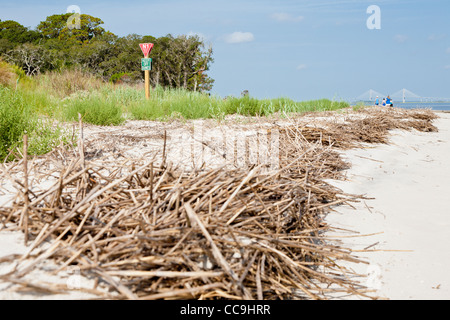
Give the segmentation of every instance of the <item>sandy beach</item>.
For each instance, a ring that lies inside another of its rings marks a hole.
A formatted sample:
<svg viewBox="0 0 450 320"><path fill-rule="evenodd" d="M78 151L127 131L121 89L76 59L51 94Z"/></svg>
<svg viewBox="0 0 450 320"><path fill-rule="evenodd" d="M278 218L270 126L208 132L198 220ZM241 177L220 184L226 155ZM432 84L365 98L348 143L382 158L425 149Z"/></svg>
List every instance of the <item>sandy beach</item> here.
<svg viewBox="0 0 450 320"><path fill-rule="evenodd" d="M354 250L372 250L373 252L360 253L371 265L358 265L357 273L369 275L365 283L381 297L391 299L450 299L450 276L448 272L450 265L450 252L447 247L450 242L450 222L448 197L450 189L450 113L438 113L440 118L433 121L440 131L436 133L422 133L415 131L392 131L391 141L389 145L370 146L345 152L345 157L352 163L352 167L348 172L348 181L333 183L346 192L365 195L374 200L366 200L356 205L357 210L347 207L340 207L326 219L334 227L356 231L357 237L344 239L344 243ZM355 235L350 232L342 232L338 234L350 236ZM370 234L376 235L363 237Z"/></svg>
<svg viewBox="0 0 450 320"><path fill-rule="evenodd" d="M365 195L368 199L355 204L354 208L347 206L340 206L327 216L326 221L337 230L329 235L340 239L342 246L352 249L356 255L369 263L348 266L361 275L369 275L362 281L372 291L371 295L389 299L450 299L450 276L447 271L450 265L450 253L447 248L450 238L450 219L448 205L448 194L450 190L450 168L448 161L450 154L450 113L438 113L439 117L433 123L440 131L435 133L425 133L414 130L408 131L397 130L391 131L390 142L386 145L368 145L364 147L341 152L344 159L351 163L352 167L347 172L347 181L328 181L348 194ZM27 275L28 279L39 277L62 284L75 281L78 286L86 287L86 291L73 294L51 295L40 292L19 292L13 284L0 282L0 299L78 299L91 297L87 292L93 285L92 281L78 276L75 270L61 274L57 277L47 275L57 268L50 264L43 264L42 268ZM0 231L0 274L7 273L12 267L13 263L4 263L27 252L27 248L23 245L23 234L19 232ZM353 296L344 296L337 299L353 299Z"/></svg>

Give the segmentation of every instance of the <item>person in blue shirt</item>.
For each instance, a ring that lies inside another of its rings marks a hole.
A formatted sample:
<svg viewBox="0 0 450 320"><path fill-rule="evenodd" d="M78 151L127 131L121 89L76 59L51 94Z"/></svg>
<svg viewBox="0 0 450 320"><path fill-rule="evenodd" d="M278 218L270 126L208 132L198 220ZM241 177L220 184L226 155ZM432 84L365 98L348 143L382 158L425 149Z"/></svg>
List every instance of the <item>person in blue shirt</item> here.
<svg viewBox="0 0 450 320"><path fill-rule="evenodd" d="M376 98L375 105L378 106L379 106L379 97L377 96Z"/></svg>
<svg viewBox="0 0 450 320"><path fill-rule="evenodd" d="M386 105L389 106L391 106L391 100L390 96L388 96L386 101Z"/></svg>

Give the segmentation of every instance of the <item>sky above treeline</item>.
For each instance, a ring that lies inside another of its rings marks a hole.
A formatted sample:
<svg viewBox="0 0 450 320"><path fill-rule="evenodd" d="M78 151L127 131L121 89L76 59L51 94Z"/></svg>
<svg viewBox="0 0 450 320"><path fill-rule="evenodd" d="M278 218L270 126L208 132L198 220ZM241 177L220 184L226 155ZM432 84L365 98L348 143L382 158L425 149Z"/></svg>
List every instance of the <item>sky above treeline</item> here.
<svg viewBox="0 0 450 320"><path fill-rule="evenodd" d="M49 15L61 13L66 13L69 6L77 5L82 13L101 18L104 22L104 28L120 36L131 34L162 36L167 35L197 34L213 47L215 62L211 65L210 76L216 80L212 93L223 96L236 95L247 89L253 97L264 98L289 97L295 100L305 100L323 98L348 100L359 96L370 88L388 95L405 88L420 96L450 98L450 1L446 0L335 0L287 0L283 1L251 0L206 0L184 1L173 0L83 1L10 1L0 0L0 19L17 21L33 29ZM379 10L367 10L376 6Z"/></svg>

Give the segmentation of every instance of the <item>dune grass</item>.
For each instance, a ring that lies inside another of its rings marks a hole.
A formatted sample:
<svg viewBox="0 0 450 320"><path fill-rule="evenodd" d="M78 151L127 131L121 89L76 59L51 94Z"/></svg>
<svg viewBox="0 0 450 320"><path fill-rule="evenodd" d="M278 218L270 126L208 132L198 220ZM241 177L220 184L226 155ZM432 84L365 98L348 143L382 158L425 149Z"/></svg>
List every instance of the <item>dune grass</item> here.
<svg viewBox="0 0 450 320"><path fill-rule="evenodd" d="M95 76L78 69L68 69L58 72L54 71L39 75L35 80L35 85L40 91L44 91L48 94L62 99L69 96L78 94L81 92L87 93L102 89L111 85L107 83Z"/></svg>
<svg viewBox="0 0 450 320"><path fill-rule="evenodd" d="M196 92L189 92L177 89L165 90L158 88L152 92L151 100L147 101L143 99L137 99L129 104L128 110L132 118L138 120L160 120L173 115L179 115L186 119L211 118L222 118L226 115L235 114L247 116L268 116L277 113L301 113L315 111L327 111L336 110L349 107L348 103L344 102L337 102L325 99L319 100L300 102L296 102L288 98L268 99L257 99L249 97L230 97L225 100L219 97L211 96Z"/></svg>
<svg viewBox="0 0 450 320"><path fill-rule="evenodd" d="M23 135L27 134L29 137L29 147L28 149L29 155L41 155L50 152L54 147L62 142L69 143L69 135L59 126L54 125L50 119L41 119L26 102L21 93L5 87L0 86L0 161L13 159L16 148L22 148Z"/></svg>
<svg viewBox="0 0 450 320"><path fill-rule="evenodd" d="M10 149L14 148L21 139L23 135L32 124L33 119L30 119L30 115L27 114L22 102L19 97L13 94L8 88L0 87L0 160L4 160L8 155Z"/></svg>
<svg viewBox="0 0 450 320"><path fill-rule="evenodd" d="M21 145L23 134L28 132L30 144L30 154L42 154L51 150L54 145L67 140L67 136L60 127L52 125L53 120L64 122L78 121L78 114L82 115L84 122L96 125L111 126L123 124L126 119L141 120L158 120L163 121L175 118L188 119L212 118L221 119L228 115L259 116L269 116L276 113L285 114L336 110L349 107L349 103L332 101L328 99L298 102L288 98L266 99L258 99L250 97L229 97L225 99L212 95L180 89L152 88L150 100L145 99L142 85L116 85L105 82L91 75L86 74L79 70L70 70L50 73L31 78L19 73L14 67L3 63L1 70L4 84L0 84L0 160L5 159L12 150Z"/></svg>
<svg viewBox="0 0 450 320"><path fill-rule="evenodd" d="M277 113L283 114L333 110L349 107L346 102L338 102L325 99L320 100L297 102L288 98L266 99L258 99L250 97L229 97L225 99L212 95L180 89L167 89L160 87L152 88L150 100L145 99L142 86L118 85L103 82L99 79L78 70L51 73L37 77L32 83L22 84L19 88L27 104L34 112L52 117L61 121L76 121L80 112L85 122L97 125L121 125L126 119L143 120L165 120L175 118L193 119L208 118L222 119L227 115L236 114L246 116L267 116Z"/></svg>
<svg viewBox="0 0 450 320"><path fill-rule="evenodd" d="M3 89L2 96L3 124L17 122L17 128L11 128L11 137L5 140L14 141L18 139L12 135L21 131L25 120L30 121L35 119L37 115L65 122L78 121L78 114L82 115L84 122L96 125L121 125L126 119L143 120L165 120L175 118L191 119L210 118L222 119L227 115L236 114L246 116L267 116L277 113L285 114L318 111L336 110L349 107L348 103L332 101L327 99L310 101L298 102L288 98L266 99L258 99L250 97L230 97L223 99L218 96L178 89L152 88L150 100L145 99L142 86L118 85L108 84L93 76L78 70L67 70L62 72L54 72L38 76L32 79L18 76L16 84ZM3 73L4 81L11 83L11 66L3 65ZM8 107L12 110L20 110L13 114L6 115Z"/></svg>
<svg viewBox="0 0 450 320"><path fill-rule="evenodd" d="M72 99L68 99L62 103L62 109L61 114L64 121L78 121L78 114L82 114L83 122L101 126L120 125L125 121L123 114L122 104L120 100L116 99L116 97L103 94L100 92L95 92L91 94L83 97L79 97Z"/></svg>

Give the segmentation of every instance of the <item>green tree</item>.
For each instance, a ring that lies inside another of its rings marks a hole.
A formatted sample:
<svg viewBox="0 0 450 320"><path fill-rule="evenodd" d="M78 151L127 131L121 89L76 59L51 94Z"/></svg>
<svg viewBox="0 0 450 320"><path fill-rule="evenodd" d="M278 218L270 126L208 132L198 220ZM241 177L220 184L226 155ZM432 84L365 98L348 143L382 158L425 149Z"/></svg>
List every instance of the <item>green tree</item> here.
<svg viewBox="0 0 450 320"><path fill-rule="evenodd" d="M72 61L76 64L80 66L84 70L88 70L92 73L108 78L108 64L104 64L112 57L114 51L114 47L107 42L102 40L96 40L83 45L75 50L71 52Z"/></svg>
<svg viewBox="0 0 450 320"><path fill-rule="evenodd" d="M80 44L91 41L95 37L101 36L106 30L100 26L105 23L100 19L89 15L83 14L79 15L80 21L79 28L71 24L71 17L75 14L71 13L64 14L58 14L47 17L46 20L40 23L37 28L46 39L58 39L64 41L75 41Z"/></svg>
<svg viewBox="0 0 450 320"><path fill-rule="evenodd" d="M153 69L151 73L151 82L153 86L159 86L175 88L182 88L195 91L210 91L214 82L207 74L213 60L211 47L206 47L203 41L197 36L179 36L175 37L169 34L163 37L158 38L133 34L123 37L119 37L101 27L103 23L102 19L86 15L68 13L51 15L39 24L36 31L29 30L15 21L0 21L0 52L7 61L15 64L23 69L27 75L34 75L51 70L62 70L66 68L79 67L85 71L102 77L106 80L125 74L134 82L143 82L144 74L139 66L142 55L138 44L150 42L156 44L150 56L153 60Z"/></svg>
<svg viewBox="0 0 450 320"><path fill-rule="evenodd" d="M112 49L110 58L106 60L102 63L102 67L105 71L105 75L110 77L116 74L121 74L125 73L129 75L133 81L142 81L143 77L141 70L140 60L143 56L141 51L139 48L139 44L143 42L151 42L156 38L150 37L143 37L136 34L131 34L124 37L121 37L116 40Z"/></svg>
<svg viewBox="0 0 450 320"><path fill-rule="evenodd" d="M57 67L55 64L55 58L50 51L46 50L42 45L37 45L29 43L24 44L20 45L11 51L4 55L7 62L14 64L21 68L25 71L27 76L32 76L40 74L42 72L55 69Z"/></svg>
<svg viewBox="0 0 450 320"><path fill-rule="evenodd" d="M0 38L0 56L13 49L15 45L12 43L7 39Z"/></svg>
<svg viewBox="0 0 450 320"><path fill-rule="evenodd" d="M27 43L37 43L38 40L43 38L39 32L38 32L25 27L19 23L15 21L11 20L5 21L0 21L0 55L5 53L15 48L17 45Z"/></svg>
<svg viewBox="0 0 450 320"><path fill-rule="evenodd" d="M209 69L210 63L213 62L212 54L213 52L211 47L205 50L205 46L198 36L179 36L175 38L170 34L155 40L155 48L152 54L155 60L152 80L153 84L196 91L207 91L211 90L214 80L208 77L206 73Z"/></svg>

